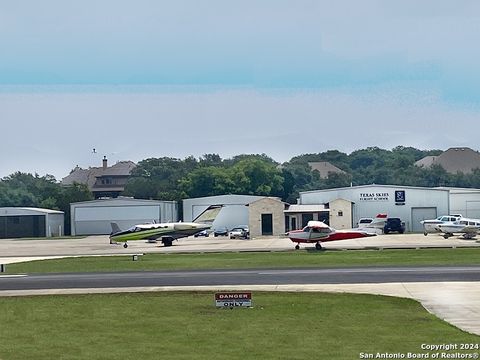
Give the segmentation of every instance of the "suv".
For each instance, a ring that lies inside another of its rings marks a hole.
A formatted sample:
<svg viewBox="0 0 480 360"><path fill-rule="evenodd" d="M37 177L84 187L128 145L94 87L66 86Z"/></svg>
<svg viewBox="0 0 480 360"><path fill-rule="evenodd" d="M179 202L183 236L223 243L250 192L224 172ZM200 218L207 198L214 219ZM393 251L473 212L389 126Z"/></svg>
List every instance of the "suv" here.
<svg viewBox="0 0 480 360"><path fill-rule="evenodd" d="M225 227L221 227L214 230L214 237L223 236L227 236L229 232L227 228Z"/></svg>
<svg viewBox="0 0 480 360"><path fill-rule="evenodd" d="M405 233L405 223L399 218L387 218L384 227L384 233L387 234L391 232L397 232L401 234Z"/></svg>

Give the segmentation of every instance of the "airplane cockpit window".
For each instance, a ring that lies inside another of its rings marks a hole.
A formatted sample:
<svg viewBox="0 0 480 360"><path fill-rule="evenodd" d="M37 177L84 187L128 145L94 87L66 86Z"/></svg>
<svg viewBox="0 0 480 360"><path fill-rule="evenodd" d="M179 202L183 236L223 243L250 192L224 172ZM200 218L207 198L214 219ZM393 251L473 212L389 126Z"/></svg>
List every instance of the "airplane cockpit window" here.
<svg viewBox="0 0 480 360"><path fill-rule="evenodd" d="M331 232L330 228L327 227L323 228L313 227L315 228L311 228L313 233L329 233Z"/></svg>
<svg viewBox="0 0 480 360"><path fill-rule="evenodd" d="M306 227L302 230L305 232L310 232L311 227L310 229L310 227Z"/></svg>

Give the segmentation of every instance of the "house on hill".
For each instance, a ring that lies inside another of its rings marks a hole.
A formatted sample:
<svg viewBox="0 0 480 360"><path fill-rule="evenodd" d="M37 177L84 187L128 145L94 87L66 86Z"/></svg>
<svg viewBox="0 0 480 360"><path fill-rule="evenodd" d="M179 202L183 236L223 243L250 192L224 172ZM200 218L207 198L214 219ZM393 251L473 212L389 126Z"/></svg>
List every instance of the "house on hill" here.
<svg viewBox="0 0 480 360"><path fill-rule="evenodd" d="M321 161L323 162L310 162L307 164L311 167L312 171L315 170L319 172L320 176L320 178L324 179L328 178L330 172L331 173L345 174L345 171L342 170L335 166L329 162L325 161Z"/></svg>
<svg viewBox="0 0 480 360"><path fill-rule="evenodd" d="M457 147L449 149L440 155L438 156L428 156L416 162L415 165L421 167L429 168L434 165L439 165L449 173L455 174L459 172L466 174L472 173L473 169L480 168L480 156L479 152L466 147Z"/></svg>
<svg viewBox="0 0 480 360"><path fill-rule="evenodd" d="M83 169L77 166L68 176L62 179L62 185L67 186L76 183L86 184L96 199L105 197L114 198L118 197L124 190L128 179L132 171L137 165L131 161L121 161L112 166L108 167L108 162L105 156L102 163L102 167L94 167L87 169Z"/></svg>

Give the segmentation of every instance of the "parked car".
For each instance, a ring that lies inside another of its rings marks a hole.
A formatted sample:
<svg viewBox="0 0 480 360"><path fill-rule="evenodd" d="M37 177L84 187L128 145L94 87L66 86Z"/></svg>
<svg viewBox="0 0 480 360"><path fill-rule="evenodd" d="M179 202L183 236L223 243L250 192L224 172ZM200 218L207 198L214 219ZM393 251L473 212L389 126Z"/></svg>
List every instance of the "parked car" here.
<svg viewBox="0 0 480 360"><path fill-rule="evenodd" d="M204 230L202 231L195 234L194 233L194 237L201 237L201 236L205 237L209 237L209 232L208 234L207 230Z"/></svg>
<svg viewBox="0 0 480 360"><path fill-rule="evenodd" d="M228 236L229 232L229 230L225 227L221 227L214 230L214 237L223 236Z"/></svg>
<svg viewBox="0 0 480 360"><path fill-rule="evenodd" d="M246 226L240 226L233 228L229 233L230 240L231 239L238 239L236 238L245 239L249 239L249 228Z"/></svg>
<svg viewBox="0 0 480 360"><path fill-rule="evenodd" d="M397 232L401 234L405 233L405 223L399 218L387 218L384 227L384 233L387 234L391 232Z"/></svg>

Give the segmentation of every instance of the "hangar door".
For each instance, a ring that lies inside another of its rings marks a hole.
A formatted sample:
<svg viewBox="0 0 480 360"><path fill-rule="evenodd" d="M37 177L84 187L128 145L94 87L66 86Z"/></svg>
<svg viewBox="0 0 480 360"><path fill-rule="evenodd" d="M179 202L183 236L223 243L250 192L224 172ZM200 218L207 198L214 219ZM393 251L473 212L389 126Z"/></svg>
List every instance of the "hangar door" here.
<svg viewBox="0 0 480 360"><path fill-rule="evenodd" d="M101 206L79 207L74 210L74 220L72 229L76 235L93 235L108 234L112 232L111 222L115 222L123 230L140 223L150 223L154 220L158 223L161 218L160 207L156 205L154 206Z"/></svg>
<svg viewBox="0 0 480 360"><path fill-rule="evenodd" d="M34 237L46 237L45 215L23 215L21 216L4 216L0 217L0 238L11 238Z"/></svg>
<svg viewBox="0 0 480 360"><path fill-rule="evenodd" d="M437 211L436 207L428 207L423 208L412 208L411 212L412 224L412 231L415 232L423 232L424 230L423 226L420 222L423 220L430 219L435 219L437 216Z"/></svg>
<svg viewBox="0 0 480 360"><path fill-rule="evenodd" d="M465 217L472 218L480 218L480 201L468 201L467 199L466 204L466 214L464 214Z"/></svg>

